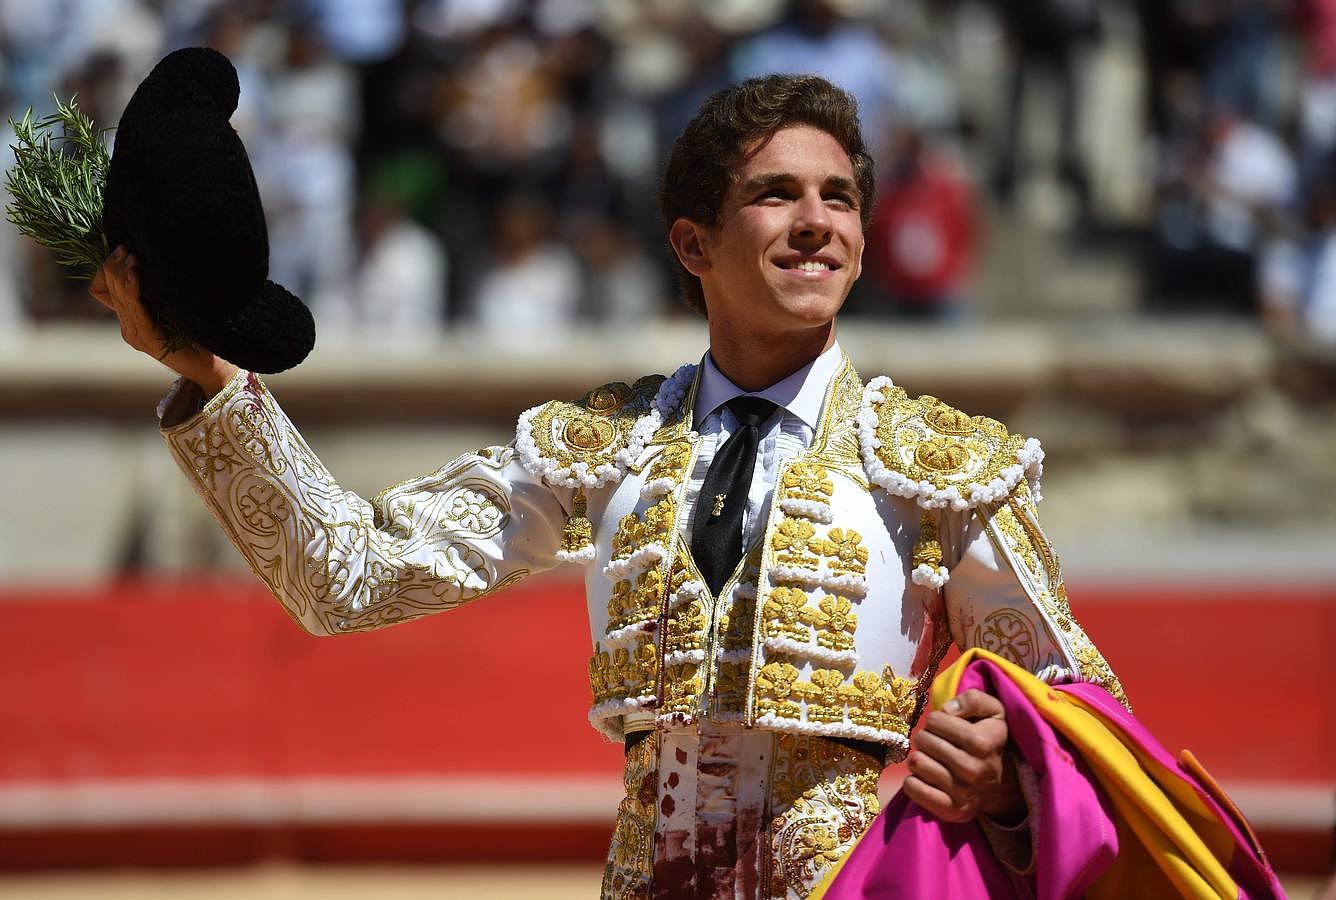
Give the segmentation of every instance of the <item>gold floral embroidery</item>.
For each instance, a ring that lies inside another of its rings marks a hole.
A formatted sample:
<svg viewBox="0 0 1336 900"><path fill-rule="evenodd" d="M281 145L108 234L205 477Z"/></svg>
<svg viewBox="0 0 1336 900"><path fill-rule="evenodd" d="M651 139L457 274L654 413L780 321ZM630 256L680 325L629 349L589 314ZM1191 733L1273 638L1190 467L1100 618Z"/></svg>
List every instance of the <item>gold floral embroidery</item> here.
<svg viewBox="0 0 1336 900"><path fill-rule="evenodd" d="M588 669L591 688L595 704L604 702L611 698L620 685L614 686L612 675L611 656L608 652L596 650L589 662Z"/></svg>
<svg viewBox="0 0 1336 900"><path fill-rule="evenodd" d="M694 600L677 608L670 613L667 620L667 634L666 653L703 650L706 620L704 606L701 600Z"/></svg>
<svg viewBox="0 0 1336 900"><path fill-rule="evenodd" d="M600 897L604 900L648 900L653 867L653 847L657 792L658 734L652 733L640 740L627 754L623 777L625 796L619 805L604 873Z"/></svg>
<svg viewBox="0 0 1336 900"><path fill-rule="evenodd" d="M771 547L779 553L775 560L781 564L814 568L817 562L810 545L815 536L815 529L812 523L798 518L786 517L779 524L771 538Z"/></svg>
<svg viewBox="0 0 1336 900"><path fill-rule="evenodd" d="M634 513L629 513L621 517L611 542L612 558L623 558L629 555L631 551L641 543L641 525L639 517Z"/></svg>
<svg viewBox="0 0 1336 900"><path fill-rule="evenodd" d="M810 639L810 633L803 612L808 599L807 594L799 588L782 586L773 588L769 593L763 606L763 615L766 621L764 633L766 637L782 637L805 643Z"/></svg>
<svg viewBox="0 0 1336 900"><path fill-rule="evenodd" d="M608 631L616 630L628 624L628 615L635 607L631 581L623 579L615 582L607 607L609 618Z"/></svg>
<svg viewBox="0 0 1336 900"><path fill-rule="evenodd" d="M640 621L658 614L662 590L662 576L660 570L657 566L643 572L635 578L628 616L629 621Z"/></svg>
<svg viewBox="0 0 1336 900"><path fill-rule="evenodd" d="M725 715L739 715L744 711L749 663L745 662L726 661L719 663L715 678L715 700L717 713Z"/></svg>
<svg viewBox="0 0 1336 900"><path fill-rule="evenodd" d="M874 404L878 418L874 433L878 442L874 453L883 466L913 482L928 482L940 490L954 485L962 490L972 484L987 485L1003 476L1003 470L1017 464L1017 453L1026 445L1024 436L1011 434L999 421L983 416L970 416L929 395L912 398L899 386L890 386L882 391L884 400Z"/></svg>
<svg viewBox="0 0 1336 900"><path fill-rule="evenodd" d="M857 617L852 611L852 602L843 596L826 596L819 602L816 612L809 607L801 612L802 620L815 628L818 645L836 651L851 651L854 646L854 634L857 623Z"/></svg>
<svg viewBox="0 0 1336 900"><path fill-rule="evenodd" d="M771 819L768 831L773 862L766 894L771 898L804 897L867 829L880 809L875 791L882 766L875 758L828 740L804 735L779 734L771 767Z"/></svg>
<svg viewBox="0 0 1336 900"><path fill-rule="evenodd" d="M287 463L276 450L278 440L273 424L259 402L247 400L230 408L228 415L228 421L235 444L263 468L275 475L282 475L287 469Z"/></svg>
<svg viewBox="0 0 1336 900"><path fill-rule="evenodd" d="M660 479L666 479L676 482L681 480L691 456L691 444L684 442L678 442L666 446L653 461L646 476L646 482Z"/></svg>
<svg viewBox="0 0 1336 900"><path fill-rule="evenodd" d="M292 513L287 501L271 482L256 479L237 500L238 510L246 524L258 533L272 532L279 523L286 521Z"/></svg>
<svg viewBox="0 0 1336 900"><path fill-rule="evenodd" d="M701 666L696 663L683 663L664 667L665 676L664 683L664 701L662 707L662 713L669 714L690 715L695 711L698 700L703 690L703 684L700 675Z"/></svg>
<svg viewBox="0 0 1336 900"><path fill-rule="evenodd" d="M614 464L617 452L624 447L636 420L646 410L656 390L651 381L636 389L621 383L611 383L595 389L575 403L553 401L535 410L526 429L539 456L553 462L564 469L581 464L592 470L599 466Z"/></svg>
<svg viewBox="0 0 1336 900"><path fill-rule="evenodd" d="M189 452L191 469L198 477L206 480L210 488L215 488L217 476L223 473L234 473L241 465L241 461L235 452L233 446L221 425L217 423L207 423L201 436L183 442Z"/></svg>
<svg viewBox="0 0 1336 900"><path fill-rule="evenodd" d="M830 669L818 669L812 673L810 683L799 686L807 701L806 718L810 721L827 723L843 721L846 707L841 689L844 679L843 673Z"/></svg>
<svg viewBox="0 0 1336 900"><path fill-rule="evenodd" d="M836 574L865 574L868 557L868 551L862 540L862 536L853 529L831 528L827 538L819 542L820 553L830 560L831 571Z"/></svg>
<svg viewBox="0 0 1336 900"><path fill-rule="evenodd" d="M808 462L799 462L790 467L781 478L780 486L785 499L802 500L816 502L828 502L833 494L834 488L826 468L818 463Z"/></svg>
<svg viewBox="0 0 1336 900"><path fill-rule="evenodd" d="M800 715L800 706L793 698L800 696L794 691L799 673L797 668L791 664L783 662L770 662L762 667L756 677L757 698L756 705L759 714L771 713L780 717L797 719Z"/></svg>
<svg viewBox="0 0 1336 900"><path fill-rule="evenodd" d="M734 590L730 604L719 616L720 647L725 651L751 650L753 645L755 596L755 583L745 582L751 589L744 594Z"/></svg>
<svg viewBox="0 0 1336 900"><path fill-rule="evenodd" d="M443 528L457 528L481 534L494 533L500 529L504 514L495 498L488 493L468 488L462 488L446 496L446 511L437 524Z"/></svg>

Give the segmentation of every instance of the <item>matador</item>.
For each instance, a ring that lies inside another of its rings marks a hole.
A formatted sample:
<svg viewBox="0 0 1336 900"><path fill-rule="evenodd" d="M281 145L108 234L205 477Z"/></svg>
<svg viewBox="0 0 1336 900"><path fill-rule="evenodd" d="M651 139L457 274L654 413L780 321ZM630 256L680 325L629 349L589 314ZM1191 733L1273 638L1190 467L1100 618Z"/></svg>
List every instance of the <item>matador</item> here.
<svg viewBox="0 0 1336 900"><path fill-rule="evenodd" d="M982 697L956 715L923 716L928 686L949 647L982 647L1050 682L1093 681L1122 699L1120 683L1071 613L1056 557L1036 516L1043 454L1038 442L930 396L912 396L886 376L862 379L835 339L835 318L859 272L874 181L853 105L844 92L813 76L766 76L713 95L673 146L659 201L688 304L707 317L711 344L700 360L670 373L596 387L576 402L553 401L520 414L513 442L473 452L367 500L345 491L310 449L259 377L193 347L163 357L182 377L160 408L170 451L240 553L296 622L314 634L343 634L379 628L460 606L559 565L581 568L588 596L590 724L626 749L624 784L602 886L603 898L777 898L806 896L877 815L877 782L884 766L909 759L905 788L926 810L982 823L999 858L1023 877L1029 861L1026 772L1007 755L1005 721ZM93 293L117 311L129 343L159 355L138 299L134 257L120 252L105 265Z"/></svg>

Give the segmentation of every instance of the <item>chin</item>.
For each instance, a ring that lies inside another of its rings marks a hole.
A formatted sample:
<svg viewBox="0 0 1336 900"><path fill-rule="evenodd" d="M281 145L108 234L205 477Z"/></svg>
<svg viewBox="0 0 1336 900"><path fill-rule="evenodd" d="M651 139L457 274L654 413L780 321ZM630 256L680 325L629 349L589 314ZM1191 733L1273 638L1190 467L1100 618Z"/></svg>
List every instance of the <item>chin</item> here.
<svg viewBox="0 0 1336 900"><path fill-rule="evenodd" d="M827 296L818 295L792 299L784 304L785 311L790 319L802 322L814 327L833 320L843 306L844 297L835 300Z"/></svg>

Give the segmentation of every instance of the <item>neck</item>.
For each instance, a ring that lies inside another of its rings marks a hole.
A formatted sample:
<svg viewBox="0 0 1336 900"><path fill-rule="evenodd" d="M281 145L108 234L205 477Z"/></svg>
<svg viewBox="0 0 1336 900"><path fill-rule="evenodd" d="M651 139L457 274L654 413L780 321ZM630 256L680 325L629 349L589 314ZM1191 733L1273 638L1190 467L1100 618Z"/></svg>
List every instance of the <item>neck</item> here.
<svg viewBox="0 0 1336 900"><path fill-rule="evenodd" d="M710 353L716 366L731 382L746 391L760 391L773 385L816 359L835 343L835 323L831 321L808 331L770 335L740 334L710 322Z"/></svg>

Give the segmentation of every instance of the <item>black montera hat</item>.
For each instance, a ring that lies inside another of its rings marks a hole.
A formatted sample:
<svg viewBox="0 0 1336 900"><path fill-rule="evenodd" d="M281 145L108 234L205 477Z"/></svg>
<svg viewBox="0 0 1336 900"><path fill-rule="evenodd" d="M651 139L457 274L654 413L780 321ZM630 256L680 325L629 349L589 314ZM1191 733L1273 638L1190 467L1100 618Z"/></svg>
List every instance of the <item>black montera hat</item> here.
<svg viewBox="0 0 1336 900"><path fill-rule="evenodd" d="M164 57L135 91L120 120L105 185L103 227L109 246L123 245L137 257L142 298L155 320L238 366L260 372L279 372L300 363L314 346L314 322L307 307L285 288L267 279L269 256L267 229L256 182L243 143L229 123L240 93L236 71L226 56L208 48L186 48Z"/></svg>

